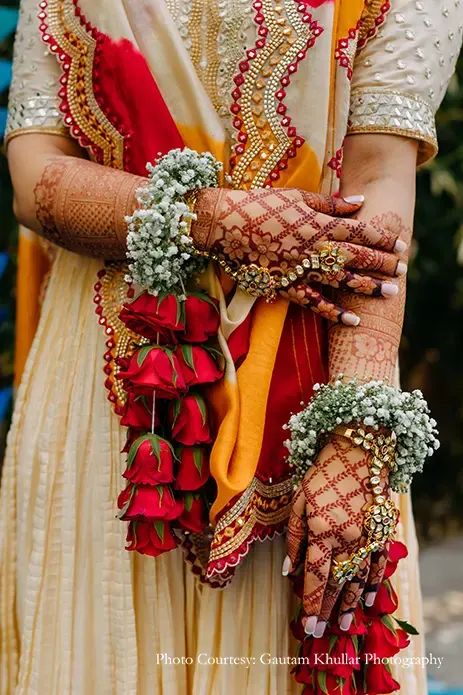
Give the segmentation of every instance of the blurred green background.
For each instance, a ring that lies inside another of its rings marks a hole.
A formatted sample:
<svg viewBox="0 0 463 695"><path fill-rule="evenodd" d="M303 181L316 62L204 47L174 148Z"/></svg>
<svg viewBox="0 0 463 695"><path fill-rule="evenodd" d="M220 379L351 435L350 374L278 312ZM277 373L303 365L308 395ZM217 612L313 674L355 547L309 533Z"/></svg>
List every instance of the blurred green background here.
<svg viewBox="0 0 463 695"><path fill-rule="evenodd" d="M463 320L463 70L462 58L438 118L440 153L437 159L419 173L414 257L409 273L408 308L401 355L402 379L405 388L422 388L440 425L442 446L422 476L415 478L413 492L419 533L423 541L432 541L463 527ZM11 412L11 387L13 375L14 309L15 299L15 249L16 229L11 210L11 190L5 158L0 154L0 218L1 222L0 263L0 457ZM0 130L3 131L11 67L10 63L17 1L0 2Z"/></svg>

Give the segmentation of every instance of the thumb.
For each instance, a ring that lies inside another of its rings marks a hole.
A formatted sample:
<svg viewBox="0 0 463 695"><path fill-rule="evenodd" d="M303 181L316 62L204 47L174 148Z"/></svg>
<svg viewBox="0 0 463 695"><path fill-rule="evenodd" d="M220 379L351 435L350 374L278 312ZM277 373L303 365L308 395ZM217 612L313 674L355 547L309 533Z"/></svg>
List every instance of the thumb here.
<svg viewBox="0 0 463 695"><path fill-rule="evenodd" d="M304 202L315 211L334 217L345 217L353 215L360 210L365 200L363 195L354 195L343 198L339 196L331 196L309 192L303 192Z"/></svg>

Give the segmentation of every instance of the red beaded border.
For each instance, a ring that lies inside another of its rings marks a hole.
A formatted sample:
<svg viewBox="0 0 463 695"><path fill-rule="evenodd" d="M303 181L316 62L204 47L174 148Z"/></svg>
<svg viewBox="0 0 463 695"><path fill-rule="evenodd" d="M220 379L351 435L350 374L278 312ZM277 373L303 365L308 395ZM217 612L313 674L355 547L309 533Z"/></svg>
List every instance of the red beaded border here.
<svg viewBox="0 0 463 695"><path fill-rule="evenodd" d="M336 172L337 179L340 179L342 174L342 170L344 151L344 147L340 147L332 158L328 163L327 166Z"/></svg>
<svg viewBox="0 0 463 695"><path fill-rule="evenodd" d="M295 61L289 64L286 73L280 80L280 87L275 94L275 98L279 102L276 111L281 117L280 123L292 141L285 154L270 174L265 185L270 186L279 179L283 170L287 169L289 160L297 156L297 151L305 142L304 138L297 133L297 129L291 125L292 118L287 115L286 94L285 88L290 86L291 78L297 71L301 62L305 59L309 48L313 47L317 38L322 34L324 30L306 9L306 5L298 2L297 9L302 16L302 21L309 26L310 33L305 48L298 53ZM233 101L230 109L234 117L233 125L237 132L234 154L230 157L230 165L232 173L240 157L245 152L248 135L243 128L244 123L240 117L241 107L240 103L242 95L241 88L245 82L245 75L249 70L252 63L266 46L269 30L265 23L265 16L261 11L263 7L261 0L255 0L252 6L255 11L254 21L257 26L258 37L253 48L246 50L246 60L239 62L239 72L234 78L235 87L231 94Z"/></svg>
<svg viewBox="0 0 463 695"><path fill-rule="evenodd" d="M362 21L359 21L355 28L351 28L348 33L347 37L344 37L338 40L335 51L335 58L341 67L346 69L348 79L352 81L353 73L353 60L351 56L349 56L347 52L351 41L355 41Z"/></svg>

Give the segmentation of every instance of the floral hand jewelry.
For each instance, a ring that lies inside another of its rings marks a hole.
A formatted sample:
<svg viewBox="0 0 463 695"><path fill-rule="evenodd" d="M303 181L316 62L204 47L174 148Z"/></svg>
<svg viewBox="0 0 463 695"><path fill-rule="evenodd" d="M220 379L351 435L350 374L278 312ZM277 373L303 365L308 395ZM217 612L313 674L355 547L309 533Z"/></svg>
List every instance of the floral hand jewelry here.
<svg viewBox="0 0 463 695"><path fill-rule="evenodd" d="M396 435L396 453L391 465L390 478L391 488L398 492L406 492L409 488L414 473L422 471L425 460L439 447L435 420L430 417L429 410L421 391L405 392L382 381L372 381L359 385L354 378L344 383L340 377L335 381L325 385L315 385L314 389L316 393L305 409L291 417L287 427L291 433L291 438L286 443L289 453L289 462L294 471L294 478L296 487L314 461L322 444L323 436L335 431L338 426L358 423L379 432L379 428L384 428Z"/></svg>
<svg viewBox="0 0 463 695"><path fill-rule="evenodd" d="M335 277L344 266L346 259L340 250L329 242L317 253L313 253L303 259L301 263L283 273L279 271L272 271L268 268L254 264L242 264L235 270L223 257L206 251L194 251L197 255L205 257L218 263L223 270L235 280L240 288L252 296L265 298L269 302L274 300L278 291L285 290L292 284L299 280L309 271L313 270L329 279Z"/></svg>
<svg viewBox="0 0 463 695"><path fill-rule="evenodd" d="M356 446L360 446L371 455L370 470L370 483L373 495L373 503L367 511L364 518L364 528L366 536L366 544L340 563L335 561L332 570L332 575L338 583L353 579L357 574L362 563L368 554L383 550L388 542L393 537L399 517L399 512L392 500L386 497L384 487L385 480L384 473L389 471L394 462L397 439L394 432L389 436L371 432L367 432L361 428L353 429L342 426L336 429L334 433L352 440Z"/></svg>
<svg viewBox="0 0 463 695"><path fill-rule="evenodd" d="M300 413L291 417L288 427L291 431L291 439L286 443L290 452L290 465L295 471L294 479L296 490L330 432L346 437L371 454L370 479L373 501L364 518L365 544L343 561L334 563L332 573L337 582L342 583L356 576L362 563L370 553L383 550L394 534L398 519L398 512L393 503L384 493L384 476L387 472L391 488L397 491L407 491L414 472L422 470L425 459L439 447L435 421L430 417L427 405L420 391L407 393L380 381L372 381L359 385L354 379L344 383L341 378L332 383L315 387L316 394L306 408ZM361 423L356 427L350 424L354 422ZM391 434L383 434L384 428Z"/></svg>
<svg viewBox="0 0 463 695"><path fill-rule="evenodd" d="M188 194L200 188L214 187L218 186L218 174L223 166L209 153L198 154L189 148L172 150L166 155L157 160L154 165L147 165L149 176L148 184L137 191L137 198L139 206L132 215L126 218L128 224L127 247L127 256L129 263L129 272L127 279L140 285L155 295L164 294L174 294L183 298L185 293L184 283L186 279L204 269L204 262L196 256L192 240L188 233L188 225L194 217L187 200Z"/></svg>

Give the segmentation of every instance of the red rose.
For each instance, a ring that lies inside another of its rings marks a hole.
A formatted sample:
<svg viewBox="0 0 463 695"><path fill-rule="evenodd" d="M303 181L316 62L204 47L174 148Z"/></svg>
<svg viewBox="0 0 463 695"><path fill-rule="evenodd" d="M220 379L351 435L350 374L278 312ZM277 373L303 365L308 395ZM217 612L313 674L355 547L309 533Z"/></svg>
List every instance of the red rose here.
<svg viewBox="0 0 463 695"><path fill-rule="evenodd" d="M366 692L370 695L387 695L400 690L400 684L392 678L391 674L386 665L380 663L376 664L372 663L367 666L365 670L366 674Z"/></svg>
<svg viewBox="0 0 463 695"><path fill-rule="evenodd" d="M222 378L223 370L219 368L216 361L208 350L202 347L195 345L181 345L176 348L175 353L185 382L188 387L201 384L212 383L217 381Z"/></svg>
<svg viewBox="0 0 463 695"><path fill-rule="evenodd" d="M410 640L405 631L399 628L395 629L391 618L384 619L374 618L369 627L362 650L365 655L375 655L380 658L386 658L394 656L402 649L408 646Z"/></svg>
<svg viewBox="0 0 463 695"><path fill-rule="evenodd" d="M184 327L181 304L174 295L156 297L145 291L134 301L124 305L120 313L119 318L129 329L153 342L158 343L160 338L172 338L172 332L182 331Z"/></svg>
<svg viewBox="0 0 463 695"><path fill-rule="evenodd" d="M352 672L360 669L360 659L356 648L354 644L352 636L345 634L341 636L338 636L329 652L329 656L333 659L334 663L328 665L325 669L336 676L348 680L352 677Z"/></svg>
<svg viewBox="0 0 463 695"><path fill-rule="evenodd" d="M201 396L197 394L189 394L182 399L171 404L169 408L169 420L172 430L172 438L181 444L188 446L193 446L199 444L210 443L211 437L207 420L207 412L205 403Z"/></svg>
<svg viewBox="0 0 463 695"><path fill-rule="evenodd" d="M118 506L120 510L119 518L123 520L130 521L135 520L140 518L154 520L158 520L162 519L167 521L175 519L179 517L183 510L183 500L176 500L169 486L159 485L155 487L148 485L134 485L130 483L125 490L120 493L118 500Z"/></svg>
<svg viewBox="0 0 463 695"><path fill-rule="evenodd" d="M202 533L208 524L208 517L205 503L199 494L186 493L184 500L184 509L178 521L182 528L193 533Z"/></svg>
<svg viewBox="0 0 463 695"><path fill-rule="evenodd" d="M128 544L126 550L131 551L135 551L149 556L156 557L163 553L177 548L177 543L168 523L164 521L143 521L133 521L129 523L128 531L126 540Z"/></svg>
<svg viewBox="0 0 463 695"><path fill-rule="evenodd" d="M185 302L185 331L183 338L185 341L193 343L205 343L210 337L214 337L217 335L220 323L220 315L217 301L205 296L193 295L189 295Z"/></svg>
<svg viewBox="0 0 463 695"><path fill-rule="evenodd" d="M150 431L152 426L152 397L144 396L136 396L132 393L128 393L126 403L124 407L124 411L120 421L122 426L145 431ZM155 415L154 427L159 426L159 419L156 412Z"/></svg>
<svg viewBox="0 0 463 695"><path fill-rule="evenodd" d="M173 467L173 452L169 443L164 439L154 434L148 434L140 437L132 444L127 461L127 467L123 475L126 479L135 484L142 484L155 486L162 483L168 483L172 482L174 478Z"/></svg>
<svg viewBox="0 0 463 695"><path fill-rule="evenodd" d="M398 597L388 579L380 584L375 601L372 607L366 609L367 616L372 616L391 615L398 609Z"/></svg>
<svg viewBox="0 0 463 695"><path fill-rule="evenodd" d="M387 579L392 576L395 572L397 568L398 562L408 556L408 551L405 545L398 541L394 541L389 544L388 553L388 557L386 566L384 574L384 579Z"/></svg>
<svg viewBox="0 0 463 695"><path fill-rule="evenodd" d="M175 355L166 348L155 346L148 346L137 350L129 360L120 360L119 364L121 368L117 378L123 379L124 390L135 395L144 395L151 399L155 390L157 398L171 399L176 398L187 389Z"/></svg>
<svg viewBox="0 0 463 695"><path fill-rule="evenodd" d="M178 470L176 474L174 486L177 490L194 491L203 486L208 480L210 474L208 453L205 448L197 447L181 447L175 452L179 462Z"/></svg>

